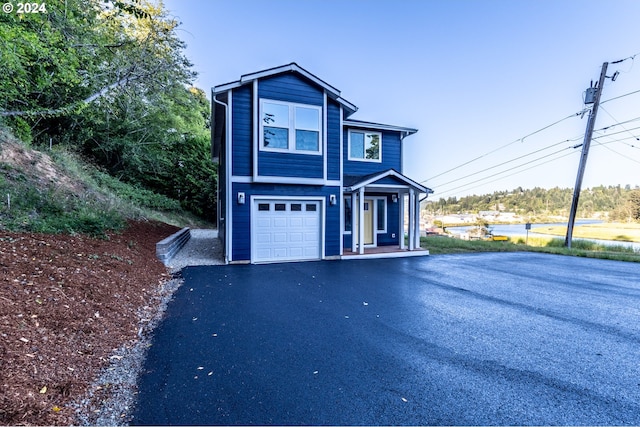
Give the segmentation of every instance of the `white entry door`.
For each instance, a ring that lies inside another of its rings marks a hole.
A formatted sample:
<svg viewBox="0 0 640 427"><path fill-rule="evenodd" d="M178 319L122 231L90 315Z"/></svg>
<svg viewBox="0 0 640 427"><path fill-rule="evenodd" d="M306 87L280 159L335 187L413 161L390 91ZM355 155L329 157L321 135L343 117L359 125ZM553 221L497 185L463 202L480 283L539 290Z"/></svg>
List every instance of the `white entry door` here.
<svg viewBox="0 0 640 427"><path fill-rule="evenodd" d="M252 262L273 262L321 259L321 203L316 200L258 200L253 201L252 242Z"/></svg>

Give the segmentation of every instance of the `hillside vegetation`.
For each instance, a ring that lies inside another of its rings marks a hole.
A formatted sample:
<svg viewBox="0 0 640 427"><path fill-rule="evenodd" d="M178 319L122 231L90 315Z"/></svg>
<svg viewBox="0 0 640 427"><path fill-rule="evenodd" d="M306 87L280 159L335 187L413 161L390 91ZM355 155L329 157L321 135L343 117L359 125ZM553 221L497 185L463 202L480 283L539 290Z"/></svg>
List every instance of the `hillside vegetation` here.
<svg viewBox="0 0 640 427"><path fill-rule="evenodd" d="M572 201L573 189L569 188L559 188L545 189L537 188L527 189L518 188L511 191L498 191L491 194L466 196L460 198L452 197L427 203L426 208L429 213L440 214L476 213L480 211L501 211L514 212L519 215L528 217L532 220L553 216L568 217ZM640 221L640 187L632 188L628 185L623 187L619 186L601 186L582 190L580 196L577 215L583 218L590 218L596 215L607 218L612 221Z"/></svg>
<svg viewBox="0 0 640 427"><path fill-rule="evenodd" d="M49 154L30 149L19 142L5 130L0 129L0 203L0 230L74 234L81 233L100 236L111 230L116 232L124 227L127 219L153 219L178 226L190 225L209 226L205 221L184 210L178 201L142 188L123 182L81 159L76 155L58 147Z"/></svg>
<svg viewBox="0 0 640 427"><path fill-rule="evenodd" d="M38 215L28 217L4 216L5 226L20 228L33 227L46 231L83 228L99 219L104 227L117 227L120 221L112 215L116 208L109 198L95 193L95 185L118 194L134 205L174 211L180 206L209 221L215 220L216 167L210 161L209 104L203 91L191 85L196 76L183 53L184 44L176 34L179 23L168 15L161 2L142 0L103 1L99 0L68 0L46 3L46 13L24 14L0 13L0 55L2 66L0 77L0 123L27 145L50 153L58 164L82 174L88 179L86 192L60 184L59 188L31 188L10 162L3 161L4 186L18 185L25 192L23 198L13 198L13 210L31 203ZM87 212L84 205L90 202L101 206L102 212ZM88 170L81 164L85 160L96 166ZM54 223L56 211L64 225ZM73 223L67 212L72 212L78 223ZM48 213L49 221L37 220ZM68 197L69 191L78 197Z"/></svg>

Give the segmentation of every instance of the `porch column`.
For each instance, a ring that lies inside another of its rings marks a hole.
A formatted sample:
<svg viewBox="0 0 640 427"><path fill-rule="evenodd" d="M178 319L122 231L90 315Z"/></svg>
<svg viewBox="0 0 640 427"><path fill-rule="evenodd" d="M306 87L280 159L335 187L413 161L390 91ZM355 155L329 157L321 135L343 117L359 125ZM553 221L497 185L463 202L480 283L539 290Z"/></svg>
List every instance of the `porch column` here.
<svg viewBox="0 0 640 427"><path fill-rule="evenodd" d="M355 253L359 250L357 248L358 240L359 228L357 219L358 219L357 213L358 211L357 196L357 192L351 192L351 220L352 228L351 226L352 242L352 246L351 250Z"/></svg>
<svg viewBox="0 0 640 427"><path fill-rule="evenodd" d="M399 246L401 250L405 250L404 227L404 211L405 193L398 192L399 215Z"/></svg>
<svg viewBox="0 0 640 427"><path fill-rule="evenodd" d="M412 251L415 249L415 238L414 234L415 230L415 193L413 189L409 189L409 205L408 226L408 230L409 250Z"/></svg>
<svg viewBox="0 0 640 427"><path fill-rule="evenodd" d="M365 226L364 221L364 187L359 188L359 202L358 200L359 205L358 216L359 216L358 225L358 230L359 254L364 254L364 230Z"/></svg>
<svg viewBox="0 0 640 427"><path fill-rule="evenodd" d="M414 248L420 248L420 199L419 194L421 193L416 193L415 196L415 217L414 221L415 229L414 236L415 234L415 243Z"/></svg>

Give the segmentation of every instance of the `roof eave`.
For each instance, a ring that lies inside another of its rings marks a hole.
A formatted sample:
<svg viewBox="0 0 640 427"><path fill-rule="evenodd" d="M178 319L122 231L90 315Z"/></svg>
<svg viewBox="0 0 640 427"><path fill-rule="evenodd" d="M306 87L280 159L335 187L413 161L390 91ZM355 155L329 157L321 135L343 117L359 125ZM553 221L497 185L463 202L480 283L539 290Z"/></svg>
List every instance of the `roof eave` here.
<svg viewBox="0 0 640 427"><path fill-rule="evenodd" d="M340 91L336 88L298 65L294 62L289 64L247 74L241 76L240 80L231 82L213 87L212 91L214 95L218 93L227 91L250 83L255 80L287 72L297 72L323 89L331 99L335 100L345 108L348 116L356 112L358 109L355 105L343 98Z"/></svg>
<svg viewBox="0 0 640 427"><path fill-rule="evenodd" d="M403 133L403 137L409 136L418 132L418 129L403 127L399 126L376 123L357 120L347 120L342 123L346 126L364 128L382 130L397 131Z"/></svg>

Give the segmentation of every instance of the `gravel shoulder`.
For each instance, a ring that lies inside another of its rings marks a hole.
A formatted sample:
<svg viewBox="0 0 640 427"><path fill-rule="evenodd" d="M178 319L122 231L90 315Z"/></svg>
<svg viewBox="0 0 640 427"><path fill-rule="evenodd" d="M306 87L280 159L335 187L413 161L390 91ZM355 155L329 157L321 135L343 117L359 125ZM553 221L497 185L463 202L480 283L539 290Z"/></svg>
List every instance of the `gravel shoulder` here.
<svg viewBox="0 0 640 427"><path fill-rule="evenodd" d="M138 378L142 371L147 352L151 345L154 330L161 322L168 305L174 294L183 283L180 272L186 266L223 265L221 244L218 238L217 230L196 229L190 231L191 237L182 249L167 264L174 278L160 286L158 293L157 310L152 318L144 319L138 334L139 340L132 346L124 346L116 350L110 358L110 364L93 384L88 395L75 403L78 425L124 426L128 425L136 401Z"/></svg>

